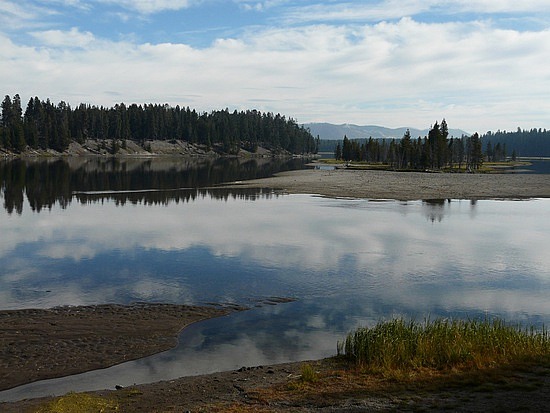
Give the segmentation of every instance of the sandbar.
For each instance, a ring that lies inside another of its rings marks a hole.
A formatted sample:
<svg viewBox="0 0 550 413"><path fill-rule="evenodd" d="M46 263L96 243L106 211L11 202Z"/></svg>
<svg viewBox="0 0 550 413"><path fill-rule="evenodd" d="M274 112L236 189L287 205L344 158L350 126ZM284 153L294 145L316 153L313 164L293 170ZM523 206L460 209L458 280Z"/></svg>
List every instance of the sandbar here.
<svg viewBox="0 0 550 413"><path fill-rule="evenodd" d="M331 170L307 169L279 173L272 177L229 184L225 187L258 188L269 188L291 194L311 194L332 197L345 197L374 199L415 200L440 199L468 199L472 200L485 199L546 198L550 197L550 175L523 173L450 173L404 172L369 170L337 169Z"/></svg>

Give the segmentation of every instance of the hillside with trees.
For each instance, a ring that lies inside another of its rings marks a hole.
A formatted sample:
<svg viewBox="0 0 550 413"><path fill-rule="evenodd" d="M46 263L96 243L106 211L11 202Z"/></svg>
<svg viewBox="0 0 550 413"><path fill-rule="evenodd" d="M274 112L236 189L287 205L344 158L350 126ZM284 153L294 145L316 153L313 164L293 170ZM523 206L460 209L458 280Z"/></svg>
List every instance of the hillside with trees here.
<svg viewBox="0 0 550 413"><path fill-rule="evenodd" d="M316 122L314 123L307 123L303 126L311 131L312 135L320 137L321 141L326 140L330 141L341 140L344 135L353 140L367 139L371 137L375 139L400 139L408 129L412 137L425 136L429 133L429 129L419 129L411 127L404 127L392 128L374 125L357 125L348 123L342 124L321 123ZM449 128L449 134L456 136L469 135L469 133L461 129L457 129Z"/></svg>
<svg viewBox="0 0 550 413"><path fill-rule="evenodd" d="M109 140L112 144L112 153L116 152L118 145L124 146L128 140L144 146L151 140L170 141L182 141L205 146L209 150L213 148L222 153L235 155L241 148L254 153L260 145L275 152L286 152L294 154L308 154L317 152L318 141L303 126L299 126L295 120L279 114L263 113L256 110L239 111L220 110L207 113L199 113L193 109L156 104L128 105L121 103L110 108L81 104L75 108L62 101L54 105L49 99L42 101L37 97L31 98L23 112L20 96L16 95L12 98L6 95L1 105L0 134L0 149L21 154L26 148L39 149L52 149L59 152L65 151L73 141L82 144L87 140Z"/></svg>

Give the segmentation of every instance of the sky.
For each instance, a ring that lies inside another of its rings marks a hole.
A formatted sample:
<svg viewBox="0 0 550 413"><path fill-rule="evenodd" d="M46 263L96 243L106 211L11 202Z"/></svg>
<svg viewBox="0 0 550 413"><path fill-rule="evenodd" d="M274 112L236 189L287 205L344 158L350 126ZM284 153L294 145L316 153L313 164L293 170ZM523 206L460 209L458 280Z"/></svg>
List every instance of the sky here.
<svg viewBox="0 0 550 413"><path fill-rule="evenodd" d="M327 1L301 0L0 0L0 92L2 96L20 94L24 106L34 96L57 103L63 100L73 106L83 103L109 107L119 103L154 103L187 106L200 112L222 109L237 110L253 109L285 115L301 123L318 122L425 128L445 118L449 126L471 132L541 128L550 129L550 0L369 0Z"/></svg>

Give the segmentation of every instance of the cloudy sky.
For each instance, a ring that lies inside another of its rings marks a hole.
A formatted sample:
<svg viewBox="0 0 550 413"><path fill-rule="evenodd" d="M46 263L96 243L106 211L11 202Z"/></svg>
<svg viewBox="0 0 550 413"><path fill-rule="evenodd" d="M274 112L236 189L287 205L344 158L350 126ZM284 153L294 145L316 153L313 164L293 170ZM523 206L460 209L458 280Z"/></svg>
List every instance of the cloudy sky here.
<svg viewBox="0 0 550 413"><path fill-rule="evenodd" d="M110 106L118 102L179 104L203 111L218 109L255 109L284 114L301 122L321 122L367 124L428 128L434 121L446 118L450 128L461 128L470 132L503 129L550 127L550 13L547 0L368 0L328 1L306 0L0 0L0 95L20 93L24 106L32 95L58 103L61 99L74 106L81 102Z"/></svg>

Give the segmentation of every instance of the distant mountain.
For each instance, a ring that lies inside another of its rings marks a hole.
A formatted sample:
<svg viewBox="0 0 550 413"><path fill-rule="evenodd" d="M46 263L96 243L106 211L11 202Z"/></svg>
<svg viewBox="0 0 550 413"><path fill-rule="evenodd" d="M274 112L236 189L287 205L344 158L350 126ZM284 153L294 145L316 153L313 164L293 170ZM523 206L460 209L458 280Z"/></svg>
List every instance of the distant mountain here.
<svg viewBox="0 0 550 413"><path fill-rule="evenodd" d="M359 126L352 124L344 124L338 125L327 123L308 123L303 126L310 129L311 134L315 137L319 136L322 140L342 140L345 134L349 139L367 139L370 137L375 138L402 138L406 130L410 129L411 137L415 138L427 136L429 129L420 130L419 129L403 127L399 128L390 128L372 125ZM466 132L459 129L449 129L449 136L460 137L463 135L470 135Z"/></svg>

